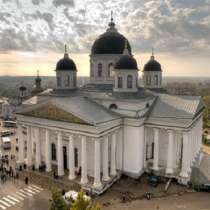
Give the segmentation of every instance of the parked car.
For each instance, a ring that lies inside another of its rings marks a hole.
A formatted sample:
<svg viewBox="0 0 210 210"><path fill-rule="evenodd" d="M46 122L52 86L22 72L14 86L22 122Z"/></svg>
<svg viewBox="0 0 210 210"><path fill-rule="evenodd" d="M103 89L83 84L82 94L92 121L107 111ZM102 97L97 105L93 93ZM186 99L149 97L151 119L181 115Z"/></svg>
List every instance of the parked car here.
<svg viewBox="0 0 210 210"><path fill-rule="evenodd" d="M2 137L2 146L4 150L10 150L11 148L11 139L8 137Z"/></svg>

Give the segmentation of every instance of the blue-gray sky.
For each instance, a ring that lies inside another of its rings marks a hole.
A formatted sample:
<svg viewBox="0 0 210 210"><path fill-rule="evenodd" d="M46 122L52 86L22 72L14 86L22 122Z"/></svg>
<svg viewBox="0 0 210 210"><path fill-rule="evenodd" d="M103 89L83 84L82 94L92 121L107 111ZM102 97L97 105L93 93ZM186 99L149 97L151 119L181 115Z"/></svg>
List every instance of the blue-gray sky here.
<svg viewBox="0 0 210 210"><path fill-rule="evenodd" d="M81 69L81 75L88 75L89 71L88 60L88 56L92 43L101 33L105 31L110 17L110 11L113 10L115 20L118 30L128 38L132 46L134 55L135 54L141 69L148 58L152 47L155 47L156 56L165 68L165 75L177 76L181 75L190 76L210 76L210 0L105 0L4 0L0 0L0 74L25 74L29 75L34 73L39 67L42 75L52 74L55 63L62 56L64 45L67 42L73 57Z"/></svg>

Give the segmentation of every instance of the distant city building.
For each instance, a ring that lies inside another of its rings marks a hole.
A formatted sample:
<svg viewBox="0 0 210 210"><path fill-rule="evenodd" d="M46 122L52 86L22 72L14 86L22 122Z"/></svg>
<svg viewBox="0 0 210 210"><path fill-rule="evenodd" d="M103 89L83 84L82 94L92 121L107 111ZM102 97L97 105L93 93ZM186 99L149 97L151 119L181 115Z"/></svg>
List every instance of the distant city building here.
<svg viewBox="0 0 210 210"><path fill-rule="evenodd" d="M81 87L77 86L77 74L79 70L74 62L70 57L65 46L64 57L57 62L56 69L57 87L53 89L48 89L24 102L22 108L17 112L19 145L19 163L23 163L26 158L28 167L34 165L37 170L44 164L48 173L55 168L58 176L63 176L65 171L68 170L70 181L79 176L82 187L88 188L97 193L103 192L123 174L137 179L145 172L152 171L156 174L166 177L172 177L185 185L189 181L192 167L201 153L202 133L202 115L204 106L200 97L194 96L176 96L168 94L162 87L162 69L160 63L156 61L153 53L143 70L143 88L138 85L138 74L139 68L128 40L117 31L112 18L107 30L95 40L91 49L90 62L90 83ZM24 139L27 139L27 153L24 152ZM26 136L22 131L27 128Z"/></svg>
<svg viewBox="0 0 210 210"><path fill-rule="evenodd" d="M8 98L2 97L0 97L0 117L6 120L14 120L16 117L15 112L16 108L14 104L10 102Z"/></svg>

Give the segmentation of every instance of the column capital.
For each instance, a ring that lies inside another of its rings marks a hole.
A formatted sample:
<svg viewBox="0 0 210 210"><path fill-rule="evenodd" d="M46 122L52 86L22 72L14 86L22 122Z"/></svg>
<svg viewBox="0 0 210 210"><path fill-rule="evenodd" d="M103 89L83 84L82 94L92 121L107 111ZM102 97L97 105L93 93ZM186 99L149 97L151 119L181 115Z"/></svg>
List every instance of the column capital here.
<svg viewBox="0 0 210 210"><path fill-rule="evenodd" d="M169 134L173 134L174 132L174 130L172 129L167 129L167 131Z"/></svg>

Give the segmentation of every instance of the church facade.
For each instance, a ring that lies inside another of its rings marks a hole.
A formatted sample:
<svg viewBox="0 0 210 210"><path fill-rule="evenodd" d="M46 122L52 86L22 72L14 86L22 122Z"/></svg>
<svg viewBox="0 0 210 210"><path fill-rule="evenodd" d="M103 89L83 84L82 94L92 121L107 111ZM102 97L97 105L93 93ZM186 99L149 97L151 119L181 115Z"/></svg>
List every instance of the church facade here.
<svg viewBox="0 0 210 210"><path fill-rule="evenodd" d="M140 177L144 172L151 171L163 176L176 178L179 182L185 184L190 180L191 168L201 154L202 134L202 114L204 106L200 97L194 96L180 96L167 94L162 87L162 69L160 64L153 55L145 65L143 71L143 86L138 85L138 73L139 69L136 60L132 54L132 50L128 40L118 32L111 18L108 29L96 39L91 49L90 62L90 83L81 87L77 87L77 68L66 49L64 56L56 65L57 88L53 89L48 89L25 101L17 112L19 145L19 163L27 162L28 167L34 165L37 170L41 165L45 165L47 173L55 169L58 176L63 176L67 171L69 180L73 180L79 177L80 182L83 187L90 188L96 192L101 192L109 186L123 174L136 178Z"/></svg>

